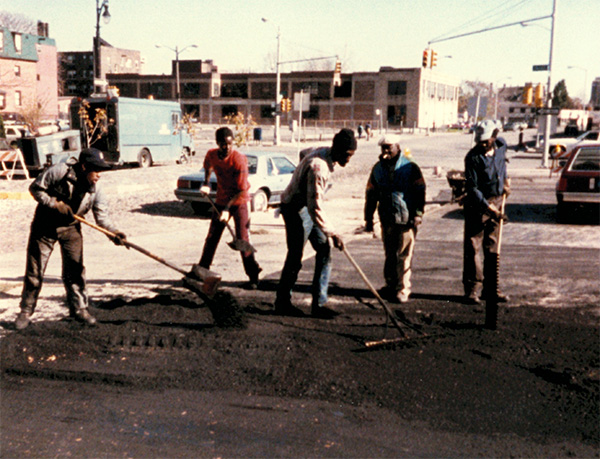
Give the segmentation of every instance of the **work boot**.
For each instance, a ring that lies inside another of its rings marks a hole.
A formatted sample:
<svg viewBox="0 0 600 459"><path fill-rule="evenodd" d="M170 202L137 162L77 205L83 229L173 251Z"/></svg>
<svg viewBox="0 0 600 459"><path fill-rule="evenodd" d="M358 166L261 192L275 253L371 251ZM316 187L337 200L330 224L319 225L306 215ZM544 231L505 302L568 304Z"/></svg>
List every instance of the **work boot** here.
<svg viewBox="0 0 600 459"><path fill-rule="evenodd" d="M261 271L262 273L262 268L259 267L255 274L249 276L249 280L244 286L246 289L251 290L255 290L258 288L259 280L259 275Z"/></svg>
<svg viewBox="0 0 600 459"><path fill-rule="evenodd" d="M465 304L472 305L477 305L481 304L481 301L479 296L475 290L474 289L473 291L466 293L463 300Z"/></svg>
<svg viewBox="0 0 600 459"><path fill-rule="evenodd" d="M275 305L275 314L279 315L297 317L306 317L303 311L296 307L289 301L284 301L276 300Z"/></svg>
<svg viewBox="0 0 600 459"><path fill-rule="evenodd" d="M326 320L330 320L334 318L340 314L338 312L324 306L317 306L313 305L311 309L311 315L312 317Z"/></svg>
<svg viewBox="0 0 600 459"><path fill-rule="evenodd" d="M15 321L15 328L18 330L22 330L28 327L31 321L30 319L32 314L26 311L21 311L17 316L17 317Z"/></svg>
<svg viewBox="0 0 600 459"><path fill-rule="evenodd" d="M87 309L88 308L84 308L77 311L71 315L74 319L82 323L84 323L88 325L93 326L97 324L97 319L92 316Z"/></svg>
<svg viewBox="0 0 600 459"><path fill-rule="evenodd" d="M504 294L499 291L497 292L495 296L493 295L488 295L485 289L482 293L482 297L481 298L486 301L491 301L495 300L498 303L505 303L509 301L510 300L509 296Z"/></svg>

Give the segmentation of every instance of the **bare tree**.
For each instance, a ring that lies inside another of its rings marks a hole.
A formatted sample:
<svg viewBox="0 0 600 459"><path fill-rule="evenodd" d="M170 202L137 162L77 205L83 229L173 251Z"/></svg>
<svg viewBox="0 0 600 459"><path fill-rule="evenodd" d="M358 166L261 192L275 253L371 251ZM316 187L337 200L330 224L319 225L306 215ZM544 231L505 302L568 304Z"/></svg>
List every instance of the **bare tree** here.
<svg viewBox="0 0 600 459"><path fill-rule="evenodd" d="M37 26L35 21L29 18L22 14L18 13L13 13L6 11L0 11L0 25L6 27L12 32L17 32L31 34L37 34Z"/></svg>

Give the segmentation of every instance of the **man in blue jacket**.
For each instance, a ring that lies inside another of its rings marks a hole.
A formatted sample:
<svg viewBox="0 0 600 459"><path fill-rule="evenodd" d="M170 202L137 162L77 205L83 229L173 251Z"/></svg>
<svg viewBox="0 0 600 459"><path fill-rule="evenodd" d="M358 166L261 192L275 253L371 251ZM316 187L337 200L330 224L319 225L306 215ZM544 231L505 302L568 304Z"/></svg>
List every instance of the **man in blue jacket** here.
<svg viewBox="0 0 600 459"><path fill-rule="evenodd" d="M465 156L465 185L466 197L464 201L464 250L463 281L466 304L480 304L481 298L498 302L505 302L509 299L498 291L496 277L500 221L504 216L501 211L503 195L509 193L509 181L507 177L506 158L507 145L505 140L497 137L499 131L492 120L485 120L477 128L475 134L476 145Z"/></svg>
<svg viewBox="0 0 600 459"><path fill-rule="evenodd" d="M409 155L402 155L398 136L386 134L378 143L381 148L381 155L372 170L367 183L364 213L365 217L365 231L373 232L373 218L376 208L379 214L385 255L384 276L386 284L382 291L384 297L394 302L407 303L411 290L411 266L417 228L422 222L425 202L426 185L420 168Z"/></svg>

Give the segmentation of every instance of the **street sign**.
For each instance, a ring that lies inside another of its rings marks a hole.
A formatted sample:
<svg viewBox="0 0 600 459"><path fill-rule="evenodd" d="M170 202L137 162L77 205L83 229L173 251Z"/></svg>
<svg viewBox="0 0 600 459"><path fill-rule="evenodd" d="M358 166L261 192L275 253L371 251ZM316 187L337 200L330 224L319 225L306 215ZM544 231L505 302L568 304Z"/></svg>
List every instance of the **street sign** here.
<svg viewBox="0 0 600 459"><path fill-rule="evenodd" d="M533 65L533 71L546 71L550 68L549 67L548 65Z"/></svg>
<svg viewBox="0 0 600 459"><path fill-rule="evenodd" d="M554 107L548 108L544 107L542 108L538 108L537 110L537 114L540 115L558 115L560 111L560 107Z"/></svg>

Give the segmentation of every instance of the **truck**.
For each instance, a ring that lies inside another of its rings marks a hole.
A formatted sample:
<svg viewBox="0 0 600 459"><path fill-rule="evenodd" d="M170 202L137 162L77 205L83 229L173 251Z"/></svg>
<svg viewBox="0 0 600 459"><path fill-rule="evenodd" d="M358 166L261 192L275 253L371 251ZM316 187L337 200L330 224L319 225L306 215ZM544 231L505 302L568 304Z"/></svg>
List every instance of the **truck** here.
<svg viewBox="0 0 600 459"><path fill-rule="evenodd" d="M81 143L80 132L77 130L66 130L41 136L26 136L18 139L18 147L22 152L24 161L28 170L34 175L45 168L58 163L64 162L71 157L77 158L81 150Z"/></svg>
<svg viewBox="0 0 600 459"><path fill-rule="evenodd" d="M192 135L182 120L181 106L176 102L120 97L108 93L103 95L95 94L88 98L73 98L70 105L70 116L71 128L81 130L82 146L96 148L103 152L105 160L110 164L118 165L136 163L141 167L148 167L155 163L188 158L194 154Z"/></svg>

